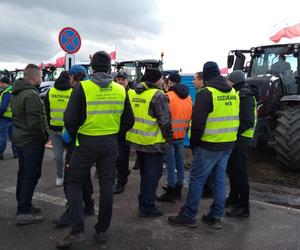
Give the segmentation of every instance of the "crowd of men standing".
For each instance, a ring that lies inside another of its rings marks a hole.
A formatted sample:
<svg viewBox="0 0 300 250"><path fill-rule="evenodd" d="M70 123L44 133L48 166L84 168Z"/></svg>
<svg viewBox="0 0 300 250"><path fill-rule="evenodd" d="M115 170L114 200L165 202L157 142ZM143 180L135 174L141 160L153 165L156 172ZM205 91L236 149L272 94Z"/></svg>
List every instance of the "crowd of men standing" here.
<svg viewBox="0 0 300 250"><path fill-rule="evenodd" d="M83 66L75 65L67 72L63 72L42 101L36 88L41 82L41 72L38 66L30 64L25 68L24 78L14 82L12 88L7 79L0 79L2 90L0 100L0 159L3 159L7 136L13 134L13 152L19 163L17 182L17 224L31 224L43 221L40 208L32 205L32 197L40 176L45 147L49 135L53 143L57 172L56 186L63 185L68 204L66 211L57 219L52 222L58 226L71 226L70 232L56 244L58 248L70 247L73 243L84 241L84 215L94 214L93 188L91 183L90 168L96 166L99 179L100 191L98 220L95 226L95 240L100 243L107 242L113 206L113 194L122 193L128 180L130 148L135 150L140 169L140 188L138 196L139 218L151 218L163 215L163 211L157 206L156 202L173 202L181 199L184 180L184 147L183 140L188 130L193 157L186 200L177 215L168 217L169 224L178 226L197 227L196 217L204 186L209 182L212 190L213 202L207 214L202 217L203 222L216 229L222 229L221 219L227 206L226 215L234 217L249 217L249 187L247 171L247 153L254 132L256 117L256 104L258 97L256 87L245 84L245 77L243 71L233 71L226 80L220 73L218 65L214 62L205 62L202 72L197 72L194 77L194 82L197 92L194 106L189 95L189 89L181 83L181 76L176 73L170 75L164 88L163 74L157 69L147 69L140 83L136 83L133 88L129 86L126 73L120 71L114 78L111 74L111 58L105 51L95 52L91 60L93 73L89 76ZM156 192L162 173L164 161L167 165L167 186L163 195L157 196ZM230 183L230 194L225 202L226 171L228 171ZM67 152L64 160L65 148Z"/></svg>

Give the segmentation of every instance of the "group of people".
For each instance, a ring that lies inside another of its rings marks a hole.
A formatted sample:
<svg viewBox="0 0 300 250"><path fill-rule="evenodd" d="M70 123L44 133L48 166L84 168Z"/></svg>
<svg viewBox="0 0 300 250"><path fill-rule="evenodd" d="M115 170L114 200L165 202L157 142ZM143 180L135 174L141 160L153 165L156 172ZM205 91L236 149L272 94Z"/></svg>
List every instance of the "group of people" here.
<svg viewBox="0 0 300 250"><path fill-rule="evenodd" d="M193 83L198 92L193 106L188 87L182 84L180 75L174 72L168 77L166 93L162 90L163 81L163 73L157 69L151 68L146 70L140 83L129 87L126 73L120 71L114 78L111 74L111 58L104 50L94 54L91 60L92 74L88 75L84 67L75 64L68 72L63 72L49 91L44 101L40 99L36 88L41 82L41 72L37 65L30 64L25 68L24 79L18 79L8 91L11 95L11 104L7 109L15 126L14 137L19 164L17 187L17 224L29 224L42 222L41 209L32 204L32 196L41 174L42 162L46 143L49 135L53 144L57 170L56 186L63 185L68 204L67 211L52 223L61 226L71 226L70 232L56 244L58 248L70 247L73 243L84 241L84 215L95 214L90 170L95 164L98 174L100 191L98 221L95 226L95 240L103 244L108 238L106 233L109 228L112 215L113 195L123 192L130 173L129 166L129 155L131 149L135 150L140 170L140 188L138 196L139 218L150 218L162 216L164 212L158 207L156 202L173 202L182 198L182 190L184 182L184 137L189 132L190 143L193 154L193 160L189 178L189 186L186 200L178 214L168 218L169 224L178 226L197 227L196 217L204 186L209 182L212 190L213 202L208 213L201 218L203 222L216 229L222 229L221 219L227 206L226 215L234 217L249 217L249 185L247 171L247 153L253 136L256 119L256 105L258 94L254 86L246 85L243 71L233 71L226 80L221 74L217 63L209 61L205 63L202 71L195 74ZM164 161L167 165L167 186L164 193L157 197L156 193L162 173ZM225 202L226 170L230 181L230 193ZM5 116L0 112L1 123ZM65 148L67 152L64 160L63 156Z"/></svg>

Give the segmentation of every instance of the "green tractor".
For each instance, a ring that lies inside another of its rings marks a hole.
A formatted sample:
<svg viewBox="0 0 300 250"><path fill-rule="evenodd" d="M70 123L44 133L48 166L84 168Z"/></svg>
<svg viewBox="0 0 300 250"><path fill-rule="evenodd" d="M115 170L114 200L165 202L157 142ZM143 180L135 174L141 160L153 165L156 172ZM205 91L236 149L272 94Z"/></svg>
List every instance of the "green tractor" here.
<svg viewBox="0 0 300 250"><path fill-rule="evenodd" d="M122 71L126 73L129 77L129 84L131 85L137 82L140 82L144 73L146 69L151 68L155 68L160 70L163 71L162 64L163 66L163 61L161 60L148 59L144 60L136 60L130 61L116 62L115 66L117 70L118 71Z"/></svg>
<svg viewBox="0 0 300 250"><path fill-rule="evenodd" d="M279 162L284 170L300 172L300 58L299 54L300 44L295 42L294 44L288 44L270 45L254 47L249 50L234 50L230 51L227 59L228 68L239 69L247 73L247 83L255 85L259 88L261 96L261 101L259 104L257 112L257 122L254 140L255 144L266 144L275 149Z"/></svg>

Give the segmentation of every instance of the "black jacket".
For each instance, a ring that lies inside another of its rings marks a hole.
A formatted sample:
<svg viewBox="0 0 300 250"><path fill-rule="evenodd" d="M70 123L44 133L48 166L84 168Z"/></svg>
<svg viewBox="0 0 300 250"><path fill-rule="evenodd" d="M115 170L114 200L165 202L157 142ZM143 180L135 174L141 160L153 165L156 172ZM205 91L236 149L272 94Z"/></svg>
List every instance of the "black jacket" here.
<svg viewBox="0 0 300 250"><path fill-rule="evenodd" d="M167 96L161 91L157 91L151 100L148 112L149 116L156 118L159 126L161 130L163 136L167 142L172 140L172 132L171 119L171 115L169 107L169 100ZM141 145L130 143L135 150L148 153L154 153L158 152L160 153L164 153L166 149L166 143L159 143L152 145ZM146 89L144 85L138 84L134 91L138 94L143 93ZM160 89L156 85L150 82L145 82L149 88L153 88Z"/></svg>
<svg viewBox="0 0 300 250"><path fill-rule="evenodd" d="M78 139L81 147L84 147L95 151L103 149L104 150L117 150L118 144L118 135L120 138L124 138L126 132L133 126L134 122L134 118L133 114L127 93L126 95L124 109L121 118L121 122L119 134L108 135L102 136L89 136L81 134L78 134ZM71 136L72 138L76 138L77 133L80 126L83 125L86 119L86 100L84 92L81 83L77 84L72 93L66 110L64 114L64 121L65 127ZM89 79L101 87L106 87L113 81L113 77L106 73L99 72L91 75Z"/></svg>
<svg viewBox="0 0 300 250"><path fill-rule="evenodd" d="M256 110L255 99L259 102L259 91L257 87L252 85L249 85L244 83L240 83L233 86L238 92L239 90L240 102L240 114L239 112L240 123L238 131L238 135L236 143L236 145L250 145L252 141L250 138L242 136L241 134L250 128L254 126L255 120L255 114Z"/></svg>
<svg viewBox="0 0 300 250"><path fill-rule="evenodd" d="M49 90L44 98L44 103L47 117L47 121L50 129L52 130L61 132L63 128L62 126L54 126L50 125L50 109L49 94ZM62 75L55 81L54 88L56 88L58 90L69 90L71 87L69 79Z"/></svg>
<svg viewBox="0 0 300 250"><path fill-rule="evenodd" d="M205 129L206 123L208 116L213 110L213 104L212 95L210 91L206 88L202 88L196 95L195 103L193 108L192 117L191 134L190 143L192 148L198 146L200 146L208 150L216 151L220 151L230 149L234 147L234 142L227 142L219 143L205 142L201 140ZM212 87L217 89L223 92L230 92L232 89L227 83L226 79L222 76L218 76L206 82L206 87Z"/></svg>
<svg viewBox="0 0 300 250"><path fill-rule="evenodd" d="M178 97L181 97L179 98L184 99L188 97L189 95L189 89L186 85L182 84L178 84L173 86L172 86L168 89L168 93L170 91L174 91Z"/></svg>

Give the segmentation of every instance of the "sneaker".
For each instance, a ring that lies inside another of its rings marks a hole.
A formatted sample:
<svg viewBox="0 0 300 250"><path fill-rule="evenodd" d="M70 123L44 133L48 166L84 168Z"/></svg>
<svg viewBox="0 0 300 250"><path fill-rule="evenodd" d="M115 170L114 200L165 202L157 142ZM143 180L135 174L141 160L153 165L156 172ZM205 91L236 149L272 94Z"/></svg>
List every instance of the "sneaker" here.
<svg viewBox="0 0 300 250"><path fill-rule="evenodd" d="M161 210L157 208L157 209L151 212L147 212L140 210L139 213L139 217L142 218L154 218L159 217L163 215L163 211L161 211Z"/></svg>
<svg viewBox="0 0 300 250"><path fill-rule="evenodd" d="M45 219L40 215L34 215L30 213L28 214L18 214L17 217L17 225L26 225L39 223L43 221Z"/></svg>
<svg viewBox="0 0 300 250"><path fill-rule="evenodd" d="M118 183L117 183L114 188L114 194L121 194L125 189L125 185Z"/></svg>
<svg viewBox="0 0 300 250"><path fill-rule="evenodd" d="M66 227L70 226L70 219L69 210L67 209L59 218L55 219L52 220L52 222L55 226L60 228L62 227Z"/></svg>
<svg viewBox="0 0 300 250"><path fill-rule="evenodd" d="M58 178L57 176L56 181L56 186L62 186L64 182L64 178Z"/></svg>
<svg viewBox="0 0 300 250"><path fill-rule="evenodd" d="M225 212L226 216L231 217L250 217L250 212L249 207L242 207L239 205L234 206L231 210Z"/></svg>
<svg viewBox="0 0 300 250"><path fill-rule="evenodd" d="M202 222L217 230L218 230L222 229L222 225L220 219L216 219L208 215L203 215L202 220Z"/></svg>
<svg viewBox="0 0 300 250"><path fill-rule="evenodd" d="M107 242L108 238L107 233L105 232L99 232L101 233L96 233L94 237L96 241L96 243L102 244Z"/></svg>
<svg viewBox="0 0 300 250"><path fill-rule="evenodd" d="M188 217L181 212L178 215L174 216L169 216L168 218L168 222L170 225L177 226L182 226L192 228L196 228L198 225L195 219L192 219Z"/></svg>
<svg viewBox="0 0 300 250"><path fill-rule="evenodd" d="M166 192L161 195L162 196L157 196L156 199L157 201L162 202L167 202L174 203L175 201L174 188L167 186L169 187L162 187L162 189Z"/></svg>
<svg viewBox="0 0 300 250"><path fill-rule="evenodd" d="M85 207L84 210L84 214L87 216L95 215L95 210L94 206L89 206L91 207Z"/></svg>
<svg viewBox="0 0 300 250"><path fill-rule="evenodd" d="M32 214L37 214L42 212L40 211L42 211L40 207L32 205L30 210Z"/></svg>
<svg viewBox="0 0 300 250"><path fill-rule="evenodd" d="M85 240L84 232L83 234L82 232L77 234L72 234L68 233L62 240L57 241L56 246L58 248L69 248L73 243L80 242L84 242Z"/></svg>

